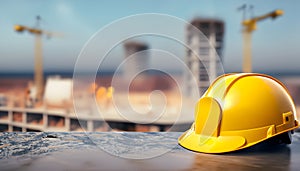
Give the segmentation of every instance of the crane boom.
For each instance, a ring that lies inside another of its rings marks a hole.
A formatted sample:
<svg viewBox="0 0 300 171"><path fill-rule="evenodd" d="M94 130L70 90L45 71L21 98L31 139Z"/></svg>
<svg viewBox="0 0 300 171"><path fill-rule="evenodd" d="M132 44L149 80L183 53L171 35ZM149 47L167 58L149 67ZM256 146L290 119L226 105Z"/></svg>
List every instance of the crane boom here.
<svg viewBox="0 0 300 171"><path fill-rule="evenodd" d="M254 17L253 20L259 21L270 17L273 19L274 19L279 16L282 15L283 15L284 11L283 13L283 10L278 10L280 9L276 10L272 12L266 14L258 17Z"/></svg>

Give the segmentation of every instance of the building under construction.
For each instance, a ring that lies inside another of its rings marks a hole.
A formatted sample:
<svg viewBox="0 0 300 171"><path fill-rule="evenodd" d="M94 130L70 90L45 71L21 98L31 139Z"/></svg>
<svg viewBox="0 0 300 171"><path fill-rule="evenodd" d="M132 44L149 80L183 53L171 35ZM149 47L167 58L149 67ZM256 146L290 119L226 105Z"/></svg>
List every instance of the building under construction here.
<svg viewBox="0 0 300 171"><path fill-rule="evenodd" d="M131 77L148 68L149 62L149 53L145 50L148 50L149 46L145 43L134 41L129 41L124 44L125 54L125 59L127 59L125 64L124 73L125 77L127 78Z"/></svg>
<svg viewBox="0 0 300 171"><path fill-rule="evenodd" d="M186 35L187 43L190 49L187 50L186 63L189 69L192 73L192 75L186 73L185 82L186 87L185 90L185 95L190 96L198 91L202 95L206 90L209 86L211 81L212 81L219 75L223 72L222 65L222 52L223 44L224 26L224 22L220 20L216 19L209 19L197 18L192 20L190 25L187 26L187 31ZM196 79L198 86L198 90L195 90L193 84L193 79Z"/></svg>

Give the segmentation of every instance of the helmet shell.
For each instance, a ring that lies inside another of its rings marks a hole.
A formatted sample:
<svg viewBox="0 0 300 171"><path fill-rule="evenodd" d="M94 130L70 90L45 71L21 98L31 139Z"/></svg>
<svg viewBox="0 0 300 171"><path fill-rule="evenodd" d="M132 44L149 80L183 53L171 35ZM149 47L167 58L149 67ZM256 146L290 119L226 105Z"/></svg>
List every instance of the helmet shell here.
<svg viewBox="0 0 300 171"><path fill-rule="evenodd" d="M218 77L212 84L196 105L195 116L195 121L190 130L184 133L179 139L179 144L191 150L196 151L210 153L219 153L233 151L251 146L272 137L292 130L300 126L296 118L296 113L294 103L285 86L279 81L272 77L262 74L244 73L242 74L229 74ZM215 105L216 102L220 105Z"/></svg>

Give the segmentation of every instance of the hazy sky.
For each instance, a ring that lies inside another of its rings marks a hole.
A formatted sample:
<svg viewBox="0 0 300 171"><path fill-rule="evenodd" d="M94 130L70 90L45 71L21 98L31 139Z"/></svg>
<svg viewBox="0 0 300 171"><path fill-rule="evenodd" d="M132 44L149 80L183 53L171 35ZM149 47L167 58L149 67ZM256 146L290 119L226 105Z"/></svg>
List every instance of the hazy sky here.
<svg viewBox="0 0 300 171"><path fill-rule="evenodd" d="M119 1L115 0L105 1L67 0L28 0L24 1L10 0L0 0L0 72L21 71L33 71L34 37L28 33L18 34L13 29L14 24L21 24L29 26L34 26L35 22L35 16L39 14L42 18L41 27L46 30L54 31L64 33L65 37L59 38L43 39L43 49L45 70L65 70L72 71L77 57L80 51L88 39L98 30L104 26L120 18L135 14L148 13L160 13L172 15L188 21L198 16L203 17L217 17L223 19L226 25L224 56L225 71L241 71L242 57L242 42L241 25L242 13L237 11L238 7L245 3L254 5L254 11L255 15L263 14L279 8L285 11L283 16L273 21L269 19L258 24L258 30L253 33L253 61L254 71L277 72L300 71L300 33L299 11L300 1L296 0L288 0L284 1L276 0L251 0L247 1L237 0L205 0L179 1L167 0L163 1L157 0L127 0ZM169 30L184 36L184 26L181 28L174 28ZM122 59L123 55L121 47L116 54L116 59ZM149 41L150 47L168 46L157 43ZM184 58L185 52L178 50L173 52Z"/></svg>

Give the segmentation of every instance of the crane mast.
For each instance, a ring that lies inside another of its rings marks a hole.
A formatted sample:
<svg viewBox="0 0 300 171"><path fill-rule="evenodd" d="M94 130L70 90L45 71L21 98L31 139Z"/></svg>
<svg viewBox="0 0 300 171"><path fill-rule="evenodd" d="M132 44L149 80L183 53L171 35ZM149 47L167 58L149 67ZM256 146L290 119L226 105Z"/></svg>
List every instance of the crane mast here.
<svg viewBox="0 0 300 171"><path fill-rule="evenodd" d="M276 10L269 13L257 17L253 17L249 19L245 19L242 21L243 31L243 72L252 72L252 32L256 30L257 28L257 22L262 21L268 18L276 19L275 18L284 14L283 10ZM243 10L246 10L245 7L246 6L243 6Z"/></svg>
<svg viewBox="0 0 300 171"><path fill-rule="evenodd" d="M34 101L37 102L41 102L43 97L44 85L43 66L42 46L42 36L45 35L48 37L52 36L52 33L50 32L45 31L39 28L40 17L38 15L37 17L37 22L35 27L29 27L22 25L16 25L14 26L14 30L17 32L22 32L26 31L34 35L35 36L35 40L34 59L34 88L35 94Z"/></svg>

